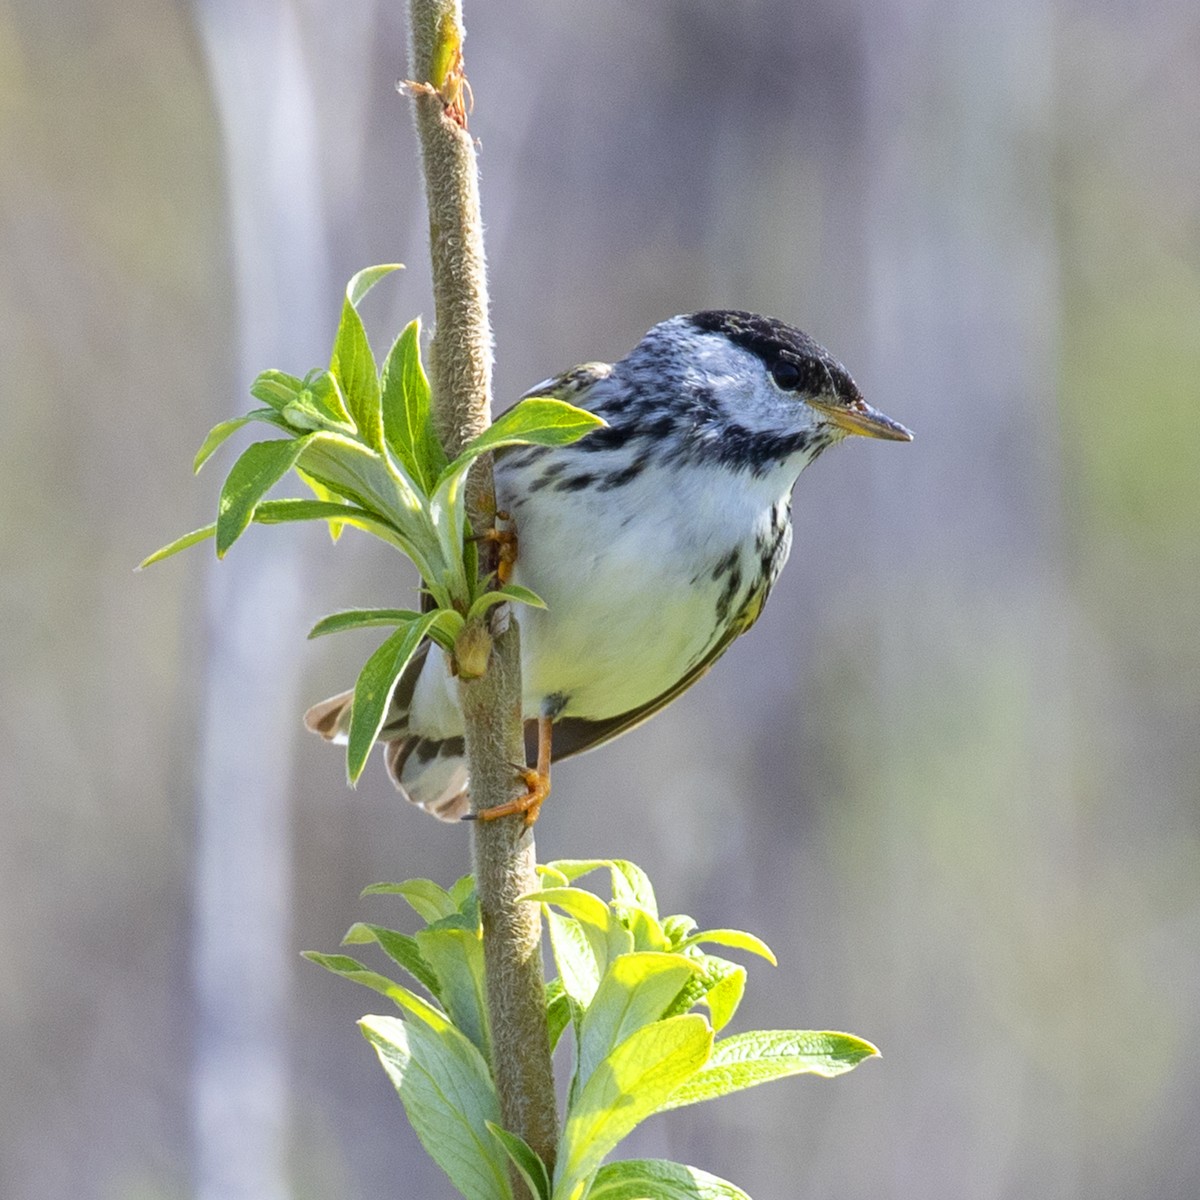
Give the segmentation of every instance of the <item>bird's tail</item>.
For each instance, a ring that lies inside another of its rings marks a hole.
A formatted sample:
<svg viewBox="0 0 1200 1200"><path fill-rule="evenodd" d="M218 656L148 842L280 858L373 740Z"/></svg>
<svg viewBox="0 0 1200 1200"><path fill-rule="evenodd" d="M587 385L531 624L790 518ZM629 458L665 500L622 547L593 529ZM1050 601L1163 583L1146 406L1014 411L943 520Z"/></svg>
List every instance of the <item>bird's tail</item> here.
<svg viewBox="0 0 1200 1200"><path fill-rule="evenodd" d="M395 786L407 800L445 821L456 821L468 812L468 781L463 738L459 736L442 739L423 737L408 731L409 713L416 680L424 663L424 646L398 681L385 721L377 740L384 744L385 762L388 774ZM348 735L353 692L347 691L312 706L305 714L304 723L309 730L334 743L344 744Z"/></svg>

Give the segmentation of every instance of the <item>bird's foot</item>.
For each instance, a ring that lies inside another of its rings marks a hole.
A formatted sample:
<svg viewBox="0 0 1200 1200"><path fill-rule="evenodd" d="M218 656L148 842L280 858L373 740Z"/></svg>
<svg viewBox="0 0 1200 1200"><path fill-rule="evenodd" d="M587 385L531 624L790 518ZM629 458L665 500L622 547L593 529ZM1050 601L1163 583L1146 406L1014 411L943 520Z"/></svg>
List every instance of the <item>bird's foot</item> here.
<svg viewBox="0 0 1200 1200"><path fill-rule="evenodd" d="M518 549L518 540L515 528L503 528L493 527L482 534L474 536L471 540L496 547L496 564L494 569L499 583L503 586L510 582L517 559ZM511 524L511 516L506 512L497 510L495 514L496 519Z"/></svg>
<svg viewBox="0 0 1200 1200"><path fill-rule="evenodd" d="M513 815L523 815L525 828L531 827L537 820L542 804L550 792L550 782L548 772L544 774L535 768L517 767L517 771L526 788L526 793L503 804L469 814L462 819L469 820L490 821Z"/></svg>

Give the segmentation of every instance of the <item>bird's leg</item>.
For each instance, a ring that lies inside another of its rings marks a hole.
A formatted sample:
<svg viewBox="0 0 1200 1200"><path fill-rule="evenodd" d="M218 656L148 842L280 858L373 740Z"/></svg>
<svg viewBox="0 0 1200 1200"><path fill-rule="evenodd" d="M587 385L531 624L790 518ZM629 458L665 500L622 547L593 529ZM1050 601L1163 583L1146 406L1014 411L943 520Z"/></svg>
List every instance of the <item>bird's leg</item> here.
<svg viewBox="0 0 1200 1200"><path fill-rule="evenodd" d="M526 829L536 822L542 804L550 792L550 773L553 723L550 716L544 714L538 717L538 742L537 763L535 768L524 767L518 768L520 776L527 789L524 794L506 803L471 814L473 819L488 821L511 815L522 814Z"/></svg>
<svg viewBox="0 0 1200 1200"><path fill-rule="evenodd" d="M496 560L493 568L499 582L503 586L510 582L518 554L518 540L515 528L502 529L494 527L481 534L474 535L470 540L496 547ZM494 515L497 521L501 521L511 524L511 516L506 512L497 509Z"/></svg>

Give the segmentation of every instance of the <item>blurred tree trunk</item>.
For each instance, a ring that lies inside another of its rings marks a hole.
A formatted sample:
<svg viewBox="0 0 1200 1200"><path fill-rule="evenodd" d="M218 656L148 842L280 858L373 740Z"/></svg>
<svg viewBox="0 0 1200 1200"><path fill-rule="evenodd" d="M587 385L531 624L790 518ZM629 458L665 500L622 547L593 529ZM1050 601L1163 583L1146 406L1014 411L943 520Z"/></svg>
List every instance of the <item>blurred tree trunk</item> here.
<svg viewBox="0 0 1200 1200"><path fill-rule="evenodd" d="M293 740L299 728L298 678L302 587L300 545L294 536L261 538L248 554L233 554L207 578L207 670L197 812L192 980L197 1014L192 1103L195 1193L199 1200L281 1200L289 1194L286 1164L288 1121L287 1012L291 976L289 794ZM246 411L248 384L259 369L315 362L328 336L325 308L330 286L314 108L295 12L287 0L270 0L247 6L227 0L199 0L196 10L224 142L238 329L229 412Z"/></svg>

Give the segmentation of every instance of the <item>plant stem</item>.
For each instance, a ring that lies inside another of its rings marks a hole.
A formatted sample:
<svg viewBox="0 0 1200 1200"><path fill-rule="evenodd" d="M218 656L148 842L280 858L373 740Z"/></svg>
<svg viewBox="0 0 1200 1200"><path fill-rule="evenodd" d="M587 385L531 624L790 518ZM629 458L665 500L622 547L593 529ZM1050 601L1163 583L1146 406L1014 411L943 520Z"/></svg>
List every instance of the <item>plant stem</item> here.
<svg viewBox="0 0 1200 1200"><path fill-rule="evenodd" d="M435 428L451 458L490 423L491 341L475 150L466 128L466 90L461 51L463 35L460 0L410 0L410 77L427 191L436 325L430 360ZM520 1135L553 1170L557 1130L557 1114L546 1024L539 907L516 898L537 888L534 839L517 816L490 822L475 822L474 864L483 925L493 1069L505 1128ZM507 605L492 610L493 651L485 676L457 684L465 725L472 808L475 812L510 801L522 786L511 764L524 761L519 631ZM480 459L470 478L467 500L472 526L479 533L494 522L495 498L491 461Z"/></svg>

